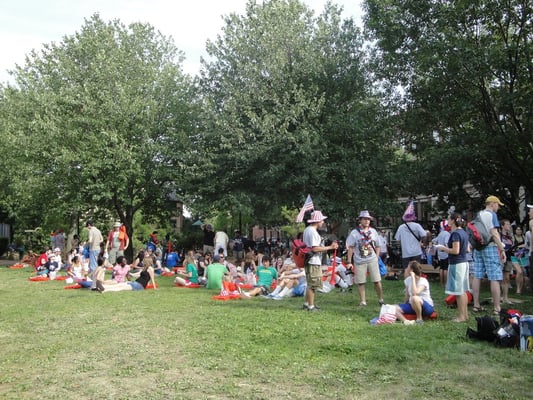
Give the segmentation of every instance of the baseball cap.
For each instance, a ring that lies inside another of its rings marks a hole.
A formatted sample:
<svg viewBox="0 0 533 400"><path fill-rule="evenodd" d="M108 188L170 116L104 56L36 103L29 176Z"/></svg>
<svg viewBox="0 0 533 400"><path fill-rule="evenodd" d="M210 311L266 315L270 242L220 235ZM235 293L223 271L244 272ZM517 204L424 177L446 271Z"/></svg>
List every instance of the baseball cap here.
<svg viewBox="0 0 533 400"><path fill-rule="evenodd" d="M491 195L492 196L488 196L485 202L486 204L496 202L494 203L498 203L500 206L504 206L504 205L500 200L498 197Z"/></svg>

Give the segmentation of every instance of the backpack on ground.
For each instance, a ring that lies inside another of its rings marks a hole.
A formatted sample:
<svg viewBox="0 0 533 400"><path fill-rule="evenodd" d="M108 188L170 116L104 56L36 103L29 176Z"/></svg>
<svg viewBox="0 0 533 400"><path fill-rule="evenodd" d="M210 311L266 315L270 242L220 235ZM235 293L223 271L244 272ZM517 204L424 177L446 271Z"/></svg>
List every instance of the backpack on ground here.
<svg viewBox="0 0 533 400"><path fill-rule="evenodd" d="M493 318L487 315L485 315L480 317L476 317L477 325L477 331L475 331L469 327L467 329L466 335L470 338L484 341L495 342L496 338L496 332L499 327L499 323Z"/></svg>
<svg viewBox="0 0 533 400"><path fill-rule="evenodd" d="M468 222L465 230L468 236L469 242L473 249L480 250L487 246L492 240L492 235L487 229L480 216L481 210L472 221Z"/></svg>
<svg viewBox="0 0 533 400"><path fill-rule="evenodd" d="M500 325L496 332L495 345L499 347L511 348L512 347L518 348L520 341L520 319L522 315L521 311L515 310L502 310L500 313L501 320Z"/></svg>

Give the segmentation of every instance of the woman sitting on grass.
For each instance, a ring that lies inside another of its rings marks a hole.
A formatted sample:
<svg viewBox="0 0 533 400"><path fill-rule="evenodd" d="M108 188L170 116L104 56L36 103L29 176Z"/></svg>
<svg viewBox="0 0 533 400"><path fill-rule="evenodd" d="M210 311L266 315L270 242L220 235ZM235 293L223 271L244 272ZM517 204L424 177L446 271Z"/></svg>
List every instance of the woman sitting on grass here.
<svg viewBox="0 0 533 400"><path fill-rule="evenodd" d="M67 276L77 283L81 281L85 281L86 280L87 272L88 272L81 264L80 256L76 255L72 257L70 266L67 270Z"/></svg>
<svg viewBox="0 0 533 400"><path fill-rule="evenodd" d="M411 261L404 272L407 277L404 281L405 289L405 298L404 303L396 306L396 315L398 319L406 325L410 325L415 323L415 321L405 319L404 314L416 314L416 324L417 323L422 325L424 316L430 316L434 311L433 302L430 293L429 283L426 278L421 277L421 264L417 261Z"/></svg>
<svg viewBox="0 0 533 400"><path fill-rule="evenodd" d="M96 288L100 293L104 292L129 291L133 290L134 291L144 290L150 282L155 290L156 286L154 276L154 270L152 265L145 264L140 272L140 274L137 280L128 282L124 282L113 284L104 284L103 280L97 279L96 282Z"/></svg>
<svg viewBox="0 0 533 400"><path fill-rule="evenodd" d="M194 250L189 250L185 258L186 270L185 272L177 272L177 276L173 282L181 286L189 286L192 284L198 284L198 273L194 256Z"/></svg>

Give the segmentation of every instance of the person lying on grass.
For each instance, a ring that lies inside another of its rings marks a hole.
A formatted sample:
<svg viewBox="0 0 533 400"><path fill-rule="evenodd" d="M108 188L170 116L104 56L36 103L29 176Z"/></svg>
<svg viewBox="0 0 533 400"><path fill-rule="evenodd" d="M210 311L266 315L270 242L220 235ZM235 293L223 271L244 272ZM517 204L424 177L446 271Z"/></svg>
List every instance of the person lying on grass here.
<svg viewBox="0 0 533 400"><path fill-rule="evenodd" d="M134 281L117 283L115 284L106 284L100 279L96 279L96 286L97 290L101 293L105 292L126 291L135 291L144 290L150 282L155 290L156 289L156 285L154 277L154 270L152 265L146 263L143 267L138 278Z"/></svg>
<svg viewBox="0 0 533 400"><path fill-rule="evenodd" d="M408 277L404 280L405 290L405 299L403 304L398 304L396 307L396 315L398 319L406 325L410 325L415 323L422 324L424 316L430 316L434 311L433 302L430 293L429 283L426 278L421 277L421 264L417 261L410 261L404 273ZM405 318L404 314L416 314L416 321L408 320Z"/></svg>

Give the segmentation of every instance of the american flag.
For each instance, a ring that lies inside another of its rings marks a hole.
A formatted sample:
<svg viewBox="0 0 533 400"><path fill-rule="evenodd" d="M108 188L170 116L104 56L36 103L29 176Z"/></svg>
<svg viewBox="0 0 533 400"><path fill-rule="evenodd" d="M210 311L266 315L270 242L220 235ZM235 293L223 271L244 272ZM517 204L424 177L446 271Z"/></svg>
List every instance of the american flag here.
<svg viewBox="0 0 533 400"><path fill-rule="evenodd" d="M314 207L313 202L309 194L308 195L305 202L296 219L296 223L297 221L299 223L303 221L303 218L306 211L310 210L314 210Z"/></svg>

